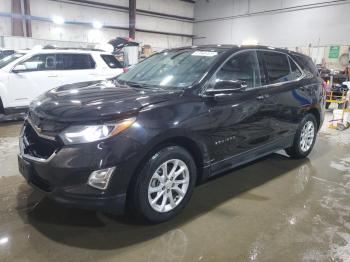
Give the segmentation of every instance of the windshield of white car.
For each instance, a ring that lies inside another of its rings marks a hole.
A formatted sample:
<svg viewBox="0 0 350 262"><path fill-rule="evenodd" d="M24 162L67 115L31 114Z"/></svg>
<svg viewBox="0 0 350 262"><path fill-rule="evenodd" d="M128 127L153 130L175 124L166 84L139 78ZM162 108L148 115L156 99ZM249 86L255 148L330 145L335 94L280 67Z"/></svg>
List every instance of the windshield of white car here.
<svg viewBox="0 0 350 262"><path fill-rule="evenodd" d="M4 58L0 60L0 68L2 68L9 64L10 63L23 56L25 54L21 53L15 53L15 54L5 57Z"/></svg>
<svg viewBox="0 0 350 262"><path fill-rule="evenodd" d="M188 49L184 50L172 50L156 54L146 59L133 67L127 72L117 77L118 83L137 86L138 87L154 87L182 89L190 86L203 77L203 76L218 57L221 50L203 50Z"/></svg>

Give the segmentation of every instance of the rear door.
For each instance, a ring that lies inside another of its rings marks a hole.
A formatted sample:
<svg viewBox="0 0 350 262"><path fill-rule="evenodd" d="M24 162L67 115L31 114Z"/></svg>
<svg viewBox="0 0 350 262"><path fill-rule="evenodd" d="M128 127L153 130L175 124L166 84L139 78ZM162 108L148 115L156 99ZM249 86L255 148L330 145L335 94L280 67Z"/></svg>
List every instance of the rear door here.
<svg viewBox="0 0 350 262"><path fill-rule="evenodd" d="M229 94L217 94L214 98L207 101L210 113L212 129L211 134L211 150L212 162L217 163L212 166L214 172L225 168L225 165L230 165L230 163L222 160L227 160L234 156L262 146L266 144L270 141L271 132L270 123L270 111L261 101L260 97L265 95L256 51L248 50L235 54L223 64L213 77L210 85L214 87L214 83L221 80L240 81L246 82L248 88L244 91L240 91Z"/></svg>
<svg viewBox="0 0 350 262"><path fill-rule="evenodd" d="M98 80L101 79L96 76L96 64L94 60L91 55L92 54L86 53L58 53L57 56L57 67L59 70L60 77L59 81L59 85L63 85L81 82Z"/></svg>
<svg viewBox="0 0 350 262"><path fill-rule="evenodd" d="M284 53L276 51L258 51L259 59L264 67L266 78L266 96L262 98L262 103L270 106L271 110L271 117L272 141L281 140L293 136L297 126L300 113L300 105L303 104L308 103L302 93L303 89L302 72L299 67L291 57Z"/></svg>

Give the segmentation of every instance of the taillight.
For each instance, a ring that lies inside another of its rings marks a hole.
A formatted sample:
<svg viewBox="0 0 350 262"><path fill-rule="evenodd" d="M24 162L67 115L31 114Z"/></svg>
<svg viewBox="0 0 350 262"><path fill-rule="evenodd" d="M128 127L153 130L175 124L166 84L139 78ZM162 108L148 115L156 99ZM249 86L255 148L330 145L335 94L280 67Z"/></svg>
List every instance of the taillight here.
<svg viewBox="0 0 350 262"><path fill-rule="evenodd" d="M129 68L128 67L124 67L123 70L124 74L126 72L128 72Z"/></svg>

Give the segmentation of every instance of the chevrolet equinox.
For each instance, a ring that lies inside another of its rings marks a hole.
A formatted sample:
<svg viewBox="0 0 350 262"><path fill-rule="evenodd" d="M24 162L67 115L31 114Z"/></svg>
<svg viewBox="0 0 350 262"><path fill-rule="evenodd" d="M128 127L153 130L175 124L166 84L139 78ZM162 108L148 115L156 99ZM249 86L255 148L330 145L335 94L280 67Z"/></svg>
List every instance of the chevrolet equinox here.
<svg viewBox="0 0 350 262"><path fill-rule="evenodd" d="M117 213L129 212L150 222L157 223L170 219L179 213L189 201L195 185L222 172L282 149L292 158L302 158L307 156L313 148L317 133L323 121L324 98L321 80L311 59L305 55L277 48L257 46L216 46L195 46L168 50L155 54L136 65L129 71L113 79L64 85L50 90L32 102L20 136L19 170L31 186L44 192L55 201L65 205Z"/></svg>

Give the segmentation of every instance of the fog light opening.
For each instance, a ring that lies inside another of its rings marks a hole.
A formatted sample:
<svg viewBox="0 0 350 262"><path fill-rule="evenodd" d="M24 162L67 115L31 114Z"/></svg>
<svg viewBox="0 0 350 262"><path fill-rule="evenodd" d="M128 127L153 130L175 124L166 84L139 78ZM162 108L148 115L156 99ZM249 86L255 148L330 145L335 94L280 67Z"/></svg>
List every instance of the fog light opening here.
<svg viewBox="0 0 350 262"><path fill-rule="evenodd" d="M90 185L90 186L101 190L105 190L108 187L110 179L115 169L115 167L110 167L112 168L108 168L94 171L90 174L88 181L88 185Z"/></svg>

